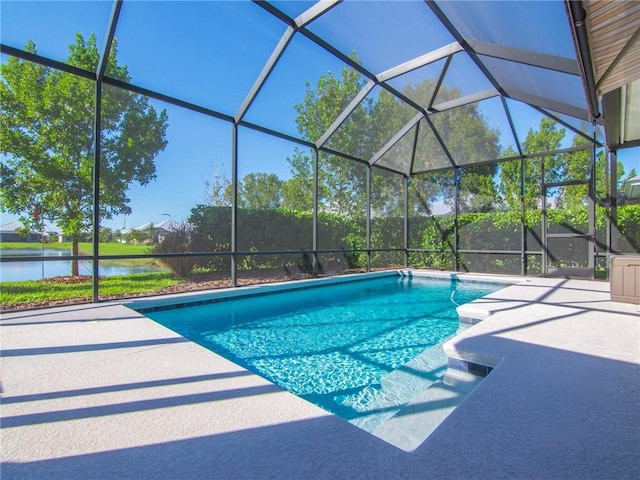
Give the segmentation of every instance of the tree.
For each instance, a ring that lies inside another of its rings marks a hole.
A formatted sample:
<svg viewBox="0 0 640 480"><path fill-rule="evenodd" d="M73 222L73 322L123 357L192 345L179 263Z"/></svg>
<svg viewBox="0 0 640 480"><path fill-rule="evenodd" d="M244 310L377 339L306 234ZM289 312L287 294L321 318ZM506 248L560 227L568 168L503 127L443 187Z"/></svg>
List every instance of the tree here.
<svg viewBox="0 0 640 480"><path fill-rule="evenodd" d="M282 207L292 211L305 212L311 212L313 209L313 170L311 161L307 153L299 148L295 147L293 157L287 158L293 176L282 183Z"/></svg>
<svg viewBox="0 0 640 480"><path fill-rule="evenodd" d="M239 208L262 210L279 208L281 203L281 192L282 182L275 174L259 173L249 173L243 177L242 181L238 184L238 204Z"/></svg>
<svg viewBox="0 0 640 480"><path fill-rule="evenodd" d="M564 159L562 155L548 155L528 158L524 161L524 172L521 172L521 161L515 161L503 163L500 170L500 190L503 200L510 209L520 209L521 174L523 174L525 183L524 204L526 209L539 209L541 194L541 186L543 182L548 183L556 182L562 178L563 171L562 167ZM522 144L523 153L534 154L540 152L547 152L559 149L566 132L565 128L558 128L557 122L547 117L543 117L540 122L538 130L529 129L526 137ZM513 154L515 157L515 152L507 150L506 155Z"/></svg>
<svg viewBox="0 0 640 480"><path fill-rule="evenodd" d="M31 214L35 205L39 206L41 217L54 224L72 239L72 255L78 255L78 242L82 232L92 229L93 201L93 169L94 156L93 139L95 84L82 77L13 57L1 66L0 99L0 118L3 134L0 138L2 189L0 193L0 210L17 215L25 226L32 225L34 220ZM102 132L100 175L100 218L109 219L116 215L131 214L127 192L131 183L147 184L156 178L155 157L168 145L165 138L168 121L166 111L156 112L146 98L121 89L104 87L101 118ZM91 35L87 42L79 32L69 50L68 65L95 72L99 59L95 36ZM115 42L106 68L110 76L127 83L130 79L126 66L117 65L117 46ZM25 48L27 52L36 54L36 45L30 41ZM78 275L77 262L72 262L72 275Z"/></svg>
<svg viewBox="0 0 640 480"><path fill-rule="evenodd" d="M207 201L207 205L216 206L230 207L232 204L232 185L231 181L223 171L221 165L217 163L214 163L210 179L205 178L205 186Z"/></svg>
<svg viewBox="0 0 640 480"><path fill-rule="evenodd" d="M548 183L578 180L588 180L591 174L591 166L592 146L590 141L577 133L572 139L572 147L586 146L585 149L567 153L525 159L525 209L539 209L541 194L541 183ZM540 122L538 130L530 129L523 144L524 153L535 153L559 149L566 133L565 128L560 128L554 120L544 117ZM520 160L502 163L500 174L500 191L506 204L513 209L520 209ZM588 185L583 184L555 190L550 193L554 196L554 204L556 208L581 209L586 208L586 200L588 193ZM599 202L607 197L607 183L604 179L608 161L604 150L596 151L595 166L596 186L595 201ZM622 185L625 172L623 162L617 161L617 178L618 186ZM506 156L517 156L515 151L506 152Z"/></svg>
<svg viewBox="0 0 640 480"><path fill-rule="evenodd" d="M339 78L331 72L321 76L314 90L307 81L305 96L302 102L294 106L298 114L296 120L298 130L306 140L315 141L322 136L362 88L364 84L362 77L355 69L344 67ZM353 216L362 214L366 202L365 189L364 166L336 155L323 154L320 155L319 196L320 208L341 215ZM367 112L371 102L366 99L342 126L336 131L326 145L333 150L364 159L367 158L366 145ZM308 206L312 203L312 159L305 151L296 150L294 156L289 159L292 175L285 189L285 204Z"/></svg>
<svg viewBox="0 0 640 480"><path fill-rule="evenodd" d="M399 174L390 172L380 169L374 169L372 176L371 203L372 215L374 217L378 216L404 218L404 186L403 177Z"/></svg>
<svg viewBox="0 0 640 480"><path fill-rule="evenodd" d="M493 179L496 169L495 164L473 165L498 158L500 151L498 131L490 127L476 104L469 104L457 108L431 114L428 119L438 132L454 162L461 167L458 171L461 181L458 197L458 204L460 211L485 211L493 209L497 201L497 197ZM455 199L455 188L454 177L449 169L451 163L442 146L425 120L420 123L413 168L417 173L437 170L426 175L431 179L426 183L417 178L411 185L411 190L424 206L438 202L443 202L452 207ZM403 94L417 103L426 107L430 102L437 85L437 80L427 79L417 84L407 84L403 90ZM442 86L438 89L438 104L462 97L460 89ZM387 113L384 117L394 116L400 119L406 119L407 115L402 113L407 107L396 100L396 113ZM410 158L413 141L400 146L406 151L396 154L406 159ZM395 121L393 126L397 131L404 126L405 121ZM387 111L394 111L387 107Z"/></svg>
<svg viewBox="0 0 640 480"><path fill-rule="evenodd" d="M118 236L119 232L117 230L113 230L107 227L102 227L100 230L99 237L99 241L102 243L106 243L113 242L117 240L118 240Z"/></svg>
<svg viewBox="0 0 640 480"><path fill-rule="evenodd" d="M565 159L563 167L563 177L567 180L587 180L591 177L592 147L587 149L569 153L565 155ZM589 188L587 184L581 184L565 188L557 203L557 207L572 210L586 209L588 204L587 200L588 198ZM596 186L595 201L605 198L607 185L604 181L604 173L606 166L606 157L603 151L597 152L595 164ZM592 146L588 140L579 135L575 135L573 139L572 146Z"/></svg>
<svg viewBox="0 0 640 480"><path fill-rule="evenodd" d="M443 140L450 154L457 165L461 165L459 173L461 181L458 196L458 207L461 212L476 211L491 211L498 202L498 196L493 182L493 178L497 168L495 163L476 165L476 163L491 160L498 158L500 151L498 131L490 128L478 108L477 104L469 104L460 107L435 114L430 117L431 121ZM439 98L444 95L443 101L457 98L463 95L458 89L446 89L440 88ZM454 184L449 183L444 186L443 197L446 203L452 206ZM430 148L442 149L438 144ZM423 145L422 152L430 152ZM434 143L435 138L431 137L430 143Z"/></svg>

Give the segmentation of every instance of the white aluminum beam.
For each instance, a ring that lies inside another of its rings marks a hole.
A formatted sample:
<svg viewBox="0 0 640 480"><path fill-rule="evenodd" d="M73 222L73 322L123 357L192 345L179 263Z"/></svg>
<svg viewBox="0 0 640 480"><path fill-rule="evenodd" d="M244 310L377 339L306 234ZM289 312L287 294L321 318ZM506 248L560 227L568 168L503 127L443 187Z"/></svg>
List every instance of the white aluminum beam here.
<svg viewBox="0 0 640 480"><path fill-rule="evenodd" d="M479 92L466 96L462 97L446 102L431 106L430 109L435 112L440 112L452 109L458 107L473 103L490 98L500 95L497 89L492 88L487 90Z"/></svg>
<svg viewBox="0 0 640 480"><path fill-rule="evenodd" d="M585 121L589 121L589 114L587 110L571 105L549 99L550 98L541 97L513 89L508 89L507 92L508 97L518 100L531 105L566 114ZM598 119L599 124L602 120Z"/></svg>
<svg viewBox="0 0 640 480"><path fill-rule="evenodd" d="M396 66L389 69L376 75L376 80L379 82L383 82L404 74L419 68L435 62L460 51L464 49L462 47L457 41L450 44Z"/></svg>
<svg viewBox="0 0 640 480"><path fill-rule="evenodd" d="M398 142L424 117L423 113L419 113L415 116L399 131L377 152L373 156L368 163L373 166L383 156Z"/></svg>
<svg viewBox="0 0 640 480"><path fill-rule="evenodd" d="M237 112L234 118L236 123L240 122L253 102L277 63L295 34L295 30L291 27L287 27L287 29L281 38L253 85Z"/></svg>
<svg viewBox="0 0 640 480"><path fill-rule="evenodd" d="M325 132L316 142L315 144L318 149L322 147L339 127L363 100L375 85L375 81L369 80L362 89L339 116Z"/></svg>
<svg viewBox="0 0 640 480"><path fill-rule="evenodd" d="M500 59L538 67L569 74L576 75L580 75L578 64L575 59L556 56L525 50L517 49L505 46L479 41L470 41L469 46L478 54Z"/></svg>
<svg viewBox="0 0 640 480"><path fill-rule="evenodd" d="M310 23L322 15L327 11L339 4L343 0L328 0L324 1L320 1L308 9L295 19L295 23L298 29L299 28L303 27Z"/></svg>

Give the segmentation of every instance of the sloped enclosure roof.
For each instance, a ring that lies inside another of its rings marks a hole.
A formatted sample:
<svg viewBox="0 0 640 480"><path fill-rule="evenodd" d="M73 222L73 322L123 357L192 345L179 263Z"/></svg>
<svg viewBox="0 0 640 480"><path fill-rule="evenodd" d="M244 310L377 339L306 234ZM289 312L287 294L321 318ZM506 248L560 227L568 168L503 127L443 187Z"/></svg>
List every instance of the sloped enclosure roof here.
<svg viewBox="0 0 640 480"><path fill-rule="evenodd" d="M522 147L528 130L537 128L540 118L550 117L573 135L604 145L607 132L614 132L616 147L637 141L632 130L620 139L620 111L598 105L602 94L625 95L638 76L639 2L489 1L383 1L159 2L117 1L113 2L55 2L50 25L33 24L33 31L3 34L1 52L28 58L23 49L30 38L38 45L37 59L62 68L69 36L57 46L48 39L38 42L40 28L55 28L55 15L77 16L78 27L96 32L103 57L116 47L131 76L129 89L328 151L407 175L456 166L463 166L538 153ZM313 134L296 124L296 115L306 95L324 78L342 79L344 69L357 72L358 86L340 111L329 112L328 126ZM103 61L89 76L113 84ZM367 146L339 140L357 130ZM461 119L473 117L485 123L484 133ZM51 9L51 4L30 2L30 8ZM450 135L451 124L465 125L457 135ZM487 132L496 139L490 149L485 145ZM3 26L11 24L11 11L4 12ZM471 143L463 148L458 145L461 134ZM171 68L172 80L162 73Z"/></svg>

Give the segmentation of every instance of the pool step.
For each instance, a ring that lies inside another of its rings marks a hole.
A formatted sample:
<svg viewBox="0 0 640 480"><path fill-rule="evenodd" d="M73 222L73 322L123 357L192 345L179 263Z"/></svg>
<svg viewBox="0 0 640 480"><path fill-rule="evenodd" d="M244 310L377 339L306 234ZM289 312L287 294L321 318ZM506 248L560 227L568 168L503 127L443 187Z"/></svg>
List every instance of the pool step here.
<svg viewBox="0 0 640 480"><path fill-rule="evenodd" d="M435 382L426 390L372 432L377 437L405 451L410 452L414 451L466 397L483 379L468 373L452 370L448 370L442 379Z"/></svg>
<svg viewBox="0 0 640 480"><path fill-rule="evenodd" d="M356 418L349 421L366 431L372 432L385 422L416 397L420 395L443 376L447 369L447 357L443 350L442 345L436 345L425 350L419 355L396 370L384 376L381 380L380 385L366 387L357 397L348 398L342 403L361 414ZM466 329L468 325L461 325L456 334Z"/></svg>
<svg viewBox="0 0 640 480"><path fill-rule="evenodd" d="M367 387L355 401L349 406L359 411L361 415L350 422L369 432L373 431L390 418L400 409L442 377L446 366L446 356L441 346L437 345L426 350L403 366L384 376L381 380L380 385Z"/></svg>
<svg viewBox="0 0 640 480"><path fill-rule="evenodd" d="M396 397L398 400L398 405L405 405L419 394L427 389L435 382L442 378L443 374L446 372L448 359L441 345L437 345L426 349L420 354L399 368L384 376L381 380L382 391L390 398ZM458 329L456 335L467 328L466 324Z"/></svg>

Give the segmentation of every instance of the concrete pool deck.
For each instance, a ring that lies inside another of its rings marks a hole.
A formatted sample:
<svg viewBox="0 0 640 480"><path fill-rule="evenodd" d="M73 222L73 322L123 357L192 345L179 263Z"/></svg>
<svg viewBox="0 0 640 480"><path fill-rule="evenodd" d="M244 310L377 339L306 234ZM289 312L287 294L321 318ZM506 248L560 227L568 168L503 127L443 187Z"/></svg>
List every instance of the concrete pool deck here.
<svg viewBox="0 0 640 480"><path fill-rule="evenodd" d="M461 308L461 315L484 319L446 344L446 354L463 361L496 367L413 452L406 452L318 408L117 303L65 307L3 314L0 326L2 352L1 475L3 479L189 478L244 479L280 478L284 479L519 478L533 479L640 478L640 306L609 301L609 284L576 280L529 278ZM439 407L426 402L422 410ZM422 409L416 404L409 414Z"/></svg>

